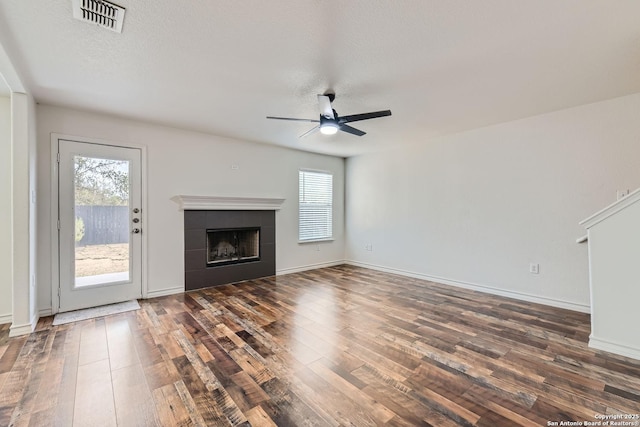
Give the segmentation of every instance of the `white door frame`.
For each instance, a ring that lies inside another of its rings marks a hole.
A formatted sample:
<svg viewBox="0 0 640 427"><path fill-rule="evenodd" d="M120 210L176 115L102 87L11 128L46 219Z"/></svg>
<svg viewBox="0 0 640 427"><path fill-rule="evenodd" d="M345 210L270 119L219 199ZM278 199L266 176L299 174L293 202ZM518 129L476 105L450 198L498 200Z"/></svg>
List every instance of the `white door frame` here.
<svg viewBox="0 0 640 427"><path fill-rule="evenodd" d="M142 298L147 298L148 292L148 235L149 231L148 222L147 181L147 146L126 142L118 142L95 138L83 137L55 133L51 133L51 174L50 178L51 188L51 209L50 213L51 225L51 244L50 248L51 256L51 298L52 303L51 314L58 313L60 305L59 291L60 287L59 254L59 237L58 228L59 206L58 160L59 140L66 140L84 143L91 143L119 147L141 149L141 208L145 218L145 227L141 236L142 240L141 271Z"/></svg>

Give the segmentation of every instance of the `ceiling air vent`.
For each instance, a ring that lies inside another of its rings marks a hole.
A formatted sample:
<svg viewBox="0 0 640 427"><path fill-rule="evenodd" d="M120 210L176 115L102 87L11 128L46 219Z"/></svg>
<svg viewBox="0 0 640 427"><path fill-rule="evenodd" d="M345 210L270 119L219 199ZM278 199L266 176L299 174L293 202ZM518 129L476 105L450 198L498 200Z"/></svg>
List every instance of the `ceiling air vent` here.
<svg viewBox="0 0 640 427"><path fill-rule="evenodd" d="M73 14L74 18L87 22L93 23L116 32L121 33L123 23L125 8L103 0L72 0L73 6Z"/></svg>

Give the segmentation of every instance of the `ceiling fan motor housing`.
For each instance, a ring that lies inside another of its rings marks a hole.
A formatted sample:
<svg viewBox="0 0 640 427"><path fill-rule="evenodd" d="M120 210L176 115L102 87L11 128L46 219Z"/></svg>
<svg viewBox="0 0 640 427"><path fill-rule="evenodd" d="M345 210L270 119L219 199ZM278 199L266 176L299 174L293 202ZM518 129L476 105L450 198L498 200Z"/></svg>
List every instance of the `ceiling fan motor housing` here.
<svg viewBox="0 0 640 427"><path fill-rule="evenodd" d="M334 109L334 118L329 118L322 115L320 115L320 126L322 126L328 124L334 124L337 126L341 125L340 119Z"/></svg>

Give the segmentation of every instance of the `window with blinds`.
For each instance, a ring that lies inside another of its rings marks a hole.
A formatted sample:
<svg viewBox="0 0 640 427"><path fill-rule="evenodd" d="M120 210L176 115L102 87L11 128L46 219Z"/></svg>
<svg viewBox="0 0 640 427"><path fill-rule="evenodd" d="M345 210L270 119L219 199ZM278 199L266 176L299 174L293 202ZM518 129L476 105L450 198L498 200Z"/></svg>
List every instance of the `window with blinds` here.
<svg viewBox="0 0 640 427"><path fill-rule="evenodd" d="M332 174L323 172L300 170L299 173L299 241L308 241L328 239L332 238L332 184L333 178Z"/></svg>

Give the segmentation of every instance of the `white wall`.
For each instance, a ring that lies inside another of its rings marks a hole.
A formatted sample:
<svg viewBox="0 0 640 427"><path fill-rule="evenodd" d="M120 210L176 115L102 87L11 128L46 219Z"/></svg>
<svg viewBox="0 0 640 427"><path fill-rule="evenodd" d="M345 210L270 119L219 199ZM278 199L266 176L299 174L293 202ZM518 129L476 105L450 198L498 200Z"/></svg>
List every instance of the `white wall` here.
<svg viewBox="0 0 640 427"><path fill-rule="evenodd" d="M10 323L12 319L11 315L12 311L12 241L11 237L12 223L11 214L12 212L11 195L11 111L10 98L6 97L0 97L0 323ZM0 85L4 83L0 76Z"/></svg>
<svg viewBox="0 0 640 427"><path fill-rule="evenodd" d="M58 133L148 146L148 210L146 218L145 232L148 238L148 286L152 295L184 287L183 233L183 216L178 207L170 198L177 195L206 195L287 198L282 209L276 213L277 242L276 267L279 272L344 260L344 159L236 140L58 107L39 105L38 110L38 229L39 233L38 258L38 305L41 310L51 309L50 197L50 133ZM310 168L331 171L334 175L334 231L335 241L317 245L297 243L298 168ZM238 170L232 170L231 165L238 165Z"/></svg>
<svg viewBox="0 0 640 427"><path fill-rule="evenodd" d="M6 228L0 228L0 255L2 255L0 279L0 321L11 320L10 336L32 333L38 319L38 314L35 309L36 301L36 281L35 260L37 230L35 229L36 219L35 201L36 183L36 148L35 101L21 81L3 46L0 43L0 84L6 85L7 91L10 95L10 104L9 123L10 129L9 148L4 143L0 149L1 165L0 197L2 197L2 223ZM7 114L0 112L1 129L6 125ZM9 306L10 318L4 315L2 307ZM0 130L0 141L4 138L2 130Z"/></svg>
<svg viewBox="0 0 640 427"><path fill-rule="evenodd" d="M12 323L10 330L10 337L29 333L33 331L39 318L36 309L36 283L35 258L37 230L35 228L36 221L35 202L34 197L36 193L35 170L36 158L35 101L29 94L12 92L11 98L12 184L11 204L12 208Z"/></svg>
<svg viewBox="0 0 640 427"><path fill-rule="evenodd" d="M412 147L348 158L346 171L347 259L362 264L469 287L480 287L495 293L586 311L589 305L587 246L574 243L585 232L578 222L614 201L617 189L633 189L640 186L640 116L640 94L628 96L421 142ZM540 275L529 274L529 263L540 263ZM371 243L373 251L364 250Z"/></svg>
<svg viewBox="0 0 640 427"><path fill-rule="evenodd" d="M39 232L37 228L37 167L38 161L37 140L36 102L32 95L26 93L28 121L28 144L29 148L28 161L28 178L29 182L28 187L27 197L29 209L28 214L29 270L29 310L32 328L35 329L39 317L37 297L37 259L38 237Z"/></svg>

